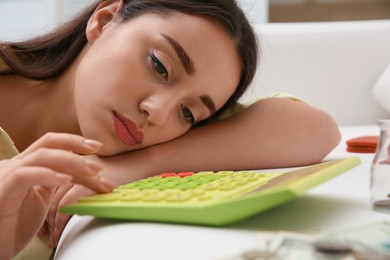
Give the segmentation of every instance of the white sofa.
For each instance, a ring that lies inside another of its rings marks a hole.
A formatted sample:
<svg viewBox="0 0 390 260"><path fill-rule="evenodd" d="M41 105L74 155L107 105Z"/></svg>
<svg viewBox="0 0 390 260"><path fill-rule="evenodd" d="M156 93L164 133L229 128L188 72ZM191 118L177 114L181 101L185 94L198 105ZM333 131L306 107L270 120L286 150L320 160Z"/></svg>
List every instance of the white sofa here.
<svg viewBox="0 0 390 260"><path fill-rule="evenodd" d="M62 236L54 259L60 260L75 259L181 259L194 260L237 259L231 257L240 252L259 247L259 235L253 230L270 231L285 230L303 232L312 232L356 226L376 221L390 221L390 215L372 211L369 204L369 189L370 165L374 154L356 154L362 161L362 165L311 190L301 198L228 227L222 228L107 220L76 216L71 219ZM266 95L278 91L285 91L296 95L332 114L341 126L343 140L339 145L326 159L331 159L354 155L345 152L345 140L356 136L378 134L377 129L374 125L378 119L387 117L388 113L372 95L372 90L377 80L390 61L390 21L373 21L368 22L315 23L311 24L265 24L258 27L261 37L263 51L262 60L258 75L247 98L251 99L255 95ZM368 123L372 126L360 126Z"/></svg>
<svg viewBox="0 0 390 260"><path fill-rule="evenodd" d="M259 69L256 79L246 98L250 98L254 95L267 95L273 92L284 91L297 96L326 111L332 115L340 125L347 125L370 124L375 123L379 119L388 117L389 113L379 104L372 94L372 90L377 80L390 62L390 20L380 20L376 21L329 22L317 23L284 23L262 24L257 27L260 37L262 51Z"/></svg>

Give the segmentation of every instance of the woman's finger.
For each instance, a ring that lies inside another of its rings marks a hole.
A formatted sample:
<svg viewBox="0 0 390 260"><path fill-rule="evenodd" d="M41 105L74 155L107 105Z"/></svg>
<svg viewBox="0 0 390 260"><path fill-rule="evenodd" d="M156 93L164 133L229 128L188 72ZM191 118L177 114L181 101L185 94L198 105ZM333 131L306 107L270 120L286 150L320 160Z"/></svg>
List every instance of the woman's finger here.
<svg viewBox="0 0 390 260"><path fill-rule="evenodd" d="M58 210L59 206L60 203L64 196L71 190L74 185L73 183L70 183L63 185L57 189L53 197L49 210L47 220L53 224L55 219L55 216ZM49 225L52 226L54 225Z"/></svg>
<svg viewBox="0 0 390 260"><path fill-rule="evenodd" d="M50 205L47 217L46 216L47 231L51 237L54 230L56 216L58 213L59 204L60 202L68 191L72 188L74 184L70 183L69 183L58 188L53 197L53 199Z"/></svg>
<svg viewBox="0 0 390 260"><path fill-rule="evenodd" d="M48 233L48 229L47 222L45 221L42 226L38 232L38 234L37 234L39 238L41 238L45 237Z"/></svg>
<svg viewBox="0 0 390 260"><path fill-rule="evenodd" d="M54 221L52 225L53 230L50 234L49 239L49 246L54 247L56 246L63 231L65 227L71 216L72 215L68 215L57 213L54 220ZM65 205L76 202L78 198L90 195L94 193L94 192L79 185L74 185L71 190L70 190L65 194L61 200L58 205L58 209L59 208Z"/></svg>
<svg viewBox="0 0 390 260"><path fill-rule="evenodd" d="M19 167L13 170L3 182L7 184L3 187L13 187L9 189L9 198L19 196L27 191L37 185L48 187L57 187L71 181L73 177L69 175L55 171L49 168L41 167L26 166L24 167Z"/></svg>
<svg viewBox="0 0 390 260"><path fill-rule="evenodd" d="M103 168L97 162L84 156L61 150L57 150L44 148L41 148L22 159L24 164L31 165L38 165L53 169L55 171L69 174L73 176L73 183L82 184L88 188L100 193L110 192L116 185L108 180L101 178L97 173Z"/></svg>
<svg viewBox="0 0 390 260"><path fill-rule="evenodd" d="M19 155L17 157L21 158L28 154L29 154L43 147L47 148L56 149L60 149L70 151L81 154L92 154L97 152L102 146L100 142L93 140L84 138L84 137L76 135L63 133L47 133L40 138Z"/></svg>
<svg viewBox="0 0 390 260"><path fill-rule="evenodd" d="M49 238L49 247L51 248L55 248L58 244L60 237L66 225L70 219L72 215L58 213L56 216L54 230L51 234Z"/></svg>
<svg viewBox="0 0 390 260"><path fill-rule="evenodd" d="M20 165L31 166L41 166L46 167L58 172L63 172L73 176L76 181L80 178L85 178L96 175L102 168L98 163L81 155L66 151L57 149L41 148L22 158L19 162Z"/></svg>
<svg viewBox="0 0 390 260"><path fill-rule="evenodd" d="M44 237L45 235L49 235L49 237L54 230L55 219L59 206L58 206L60 202L65 195L74 185L73 183L69 183L64 185L63 185L56 190L53 196L52 201L50 205L46 219L38 234L39 237Z"/></svg>

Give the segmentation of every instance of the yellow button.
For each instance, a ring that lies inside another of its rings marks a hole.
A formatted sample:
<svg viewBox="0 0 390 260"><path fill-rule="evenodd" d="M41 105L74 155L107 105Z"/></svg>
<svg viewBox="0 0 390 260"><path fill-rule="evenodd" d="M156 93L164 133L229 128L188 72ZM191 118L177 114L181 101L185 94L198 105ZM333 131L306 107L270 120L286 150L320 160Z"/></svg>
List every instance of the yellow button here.
<svg viewBox="0 0 390 260"><path fill-rule="evenodd" d="M190 199L191 198L191 194L183 192L181 193L179 193L171 196L166 199L168 201L185 201Z"/></svg>
<svg viewBox="0 0 390 260"><path fill-rule="evenodd" d="M102 202L113 201L119 199L122 195L118 193L111 193L109 194L94 195L92 196L81 198L77 201L79 202Z"/></svg>
<svg viewBox="0 0 390 260"><path fill-rule="evenodd" d="M167 195L163 193L154 193L156 194L152 194L148 196L147 196L142 200L144 201L160 201L164 199Z"/></svg>
<svg viewBox="0 0 390 260"><path fill-rule="evenodd" d="M142 192L138 192L140 193L129 194L125 196L120 199L122 201L137 201L144 197L144 193Z"/></svg>

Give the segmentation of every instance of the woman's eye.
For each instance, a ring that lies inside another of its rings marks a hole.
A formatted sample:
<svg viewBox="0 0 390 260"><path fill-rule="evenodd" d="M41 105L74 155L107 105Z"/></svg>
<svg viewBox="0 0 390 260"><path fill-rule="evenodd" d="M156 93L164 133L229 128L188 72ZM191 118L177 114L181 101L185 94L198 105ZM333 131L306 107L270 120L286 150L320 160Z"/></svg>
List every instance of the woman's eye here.
<svg viewBox="0 0 390 260"><path fill-rule="evenodd" d="M195 123L195 119L191 111L186 106L182 105L181 106L182 112L184 117L186 121L190 123L192 127Z"/></svg>
<svg viewBox="0 0 390 260"><path fill-rule="evenodd" d="M161 75L162 75L165 80L168 80L168 72L164 65L161 62L155 55L152 51L150 54L150 57L153 64L155 71Z"/></svg>

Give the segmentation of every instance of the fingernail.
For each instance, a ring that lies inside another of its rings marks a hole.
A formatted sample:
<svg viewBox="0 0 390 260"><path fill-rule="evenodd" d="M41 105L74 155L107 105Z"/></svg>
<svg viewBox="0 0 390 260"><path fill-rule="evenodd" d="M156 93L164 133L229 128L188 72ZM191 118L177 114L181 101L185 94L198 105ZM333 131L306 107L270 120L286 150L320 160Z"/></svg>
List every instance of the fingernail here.
<svg viewBox="0 0 390 260"><path fill-rule="evenodd" d="M91 171L90 172L89 171L90 175L95 175L100 171L102 170L102 166L98 163L92 160L88 159L85 160L86 165L90 168Z"/></svg>
<svg viewBox="0 0 390 260"><path fill-rule="evenodd" d="M56 173L55 176L58 181L62 184L72 181L73 177L69 175L61 173Z"/></svg>
<svg viewBox="0 0 390 260"><path fill-rule="evenodd" d="M102 185L103 183L104 187L108 189L108 191L112 191L113 189L117 187L117 185L111 181L102 177L100 178Z"/></svg>
<svg viewBox="0 0 390 260"><path fill-rule="evenodd" d="M102 147L102 143L99 142L95 140L89 139L85 139L84 141L85 145L89 147L95 149L93 150L98 150Z"/></svg>

